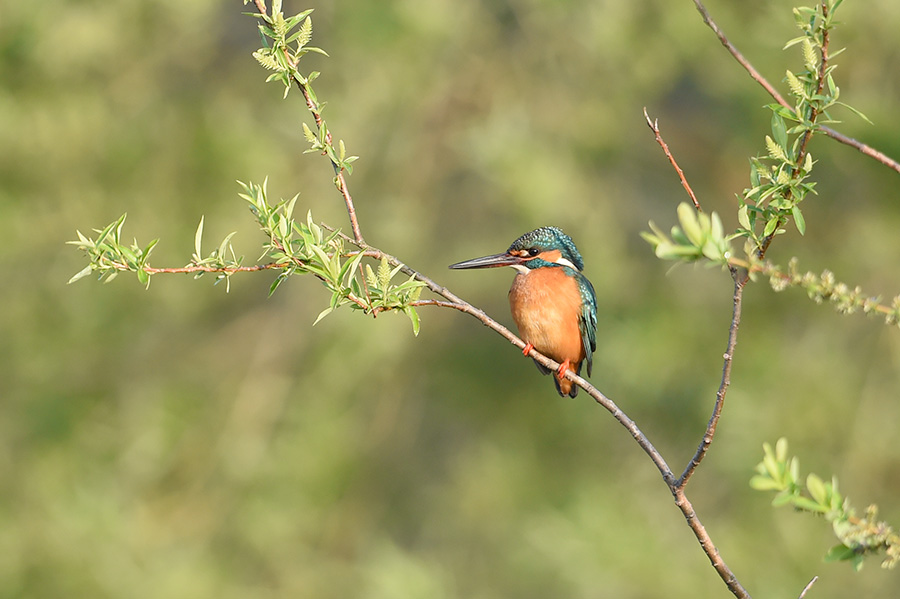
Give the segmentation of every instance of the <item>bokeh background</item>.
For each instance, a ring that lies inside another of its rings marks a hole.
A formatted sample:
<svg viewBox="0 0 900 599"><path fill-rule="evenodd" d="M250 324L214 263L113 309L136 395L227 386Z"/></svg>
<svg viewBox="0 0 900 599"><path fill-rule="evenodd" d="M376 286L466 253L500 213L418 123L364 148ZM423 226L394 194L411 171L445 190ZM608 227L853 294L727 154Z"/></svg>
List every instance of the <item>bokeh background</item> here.
<svg viewBox="0 0 900 599"><path fill-rule="evenodd" d="M0 23L0 597L335 598L683 598L727 596L652 466L625 431L587 397L563 401L520 353L472 319L451 311L424 310L421 334L414 338L407 319L388 314L372 320L344 309L311 326L329 296L314 279L294 277L267 300L272 273L237 275L228 294L210 278L155 277L148 292L132 277L65 284L86 262L66 241L128 213L125 235L144 243L161 236L152 264L178 267L189 261L197 222L205 214L207 248L235 230L234 246L252 262L262 241L234 180L268 181L274 197L302 193L297 212L343 227L347 221L324 159L303 154L302 120L310 121L297 93L285 100L249 54L260 45L255 25L240 2L52 1L4 3ZM688 0L599 0L285 1L288 12L314 7L314 43L331 55L305 57L302 69L323 71L316 87L333 131L360 158L350 182L366 238L508 323L509 270L450 272L447 263L502 250L519 234L546 223L564 227L583 253L601 305L593 382L632 416L676 469L691 457L711 411L730 319L731 285L727 272L661 264L639 236L650 218L668 228L684 192L642 119L647 106L704 204L735 227L735 194L748 184L748 157L762 151L770 100L721 47ZM794 291L776 294L763 282L749 286L731 388L714 447L689 486L690 497L728 563L755 597L795 597L815 574L814 597L898 597L900 576L869 561L861 573L821 559L835 540L822 520L769 507L770 497L750 490L747 483L764 443L786 435L804 470L836 476L859 509L878 502L886 519L900 525L900 332L863 316L844 317ZM803 205L809 232L779 237L768 256L782 264L797 255L803 269L832 269L840 279L888 297L900 292L900 176L824 137L812 144L819 194ZM868 115L874 127L839 109L840 130L900 157L900 5L894 0L847 0L833 44L846 48L835 74L845 100ZM795 34L790 1L710 0L708 7L725 31L770 81L801 68L799 49L781 50Z"/></svg>

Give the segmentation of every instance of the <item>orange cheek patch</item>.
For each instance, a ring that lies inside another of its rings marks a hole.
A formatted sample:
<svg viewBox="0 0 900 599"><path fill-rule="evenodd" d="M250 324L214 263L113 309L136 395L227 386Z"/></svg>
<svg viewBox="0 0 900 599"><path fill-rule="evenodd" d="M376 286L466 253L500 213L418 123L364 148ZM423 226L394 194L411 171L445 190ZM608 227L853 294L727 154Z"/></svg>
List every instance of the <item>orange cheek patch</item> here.
<svg viewBox="0 0 900 599"><path fill-rule="evenodd" d="M561 257L561 251L557 250L550 250L540 253L537 257L551 263L556 263Z"/></svg>

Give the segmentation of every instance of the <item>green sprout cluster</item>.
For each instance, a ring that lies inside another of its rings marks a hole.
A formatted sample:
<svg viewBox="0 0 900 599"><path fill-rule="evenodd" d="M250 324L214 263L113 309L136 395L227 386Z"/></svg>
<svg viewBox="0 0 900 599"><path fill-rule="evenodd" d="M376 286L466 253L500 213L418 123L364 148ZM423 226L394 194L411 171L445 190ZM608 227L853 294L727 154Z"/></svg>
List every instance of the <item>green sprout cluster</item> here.
<svg viewBox="0 0 900 599"><path fill-rule="evenodd" d="M274 71L266 81L280 81L285 85L284 98L288 95L295 79L299 81L306 86L320 74L315 71L305 78L298 72L296 66L301 57L310 52L328 55L325 51L319 48L307 45L312 39L312 23L310 15L313 11L309 9L286 18L281 10L282 0L274 0L271 15L256 13L250 14L260 20L259 30L265 46L253 53L254 58L265 68Z"/></svg>
<svg viewBox="0 0 900 599"><path fill-rule="evenodd" d="M676 210L680 226L673 226L669 237L652 220L649 224L652 232L641 232L642 237L653 246L656 254L661 259L691 262L706 259L713 265L719 264L725 265L732 254L730 241L735 235L726 236L720 217L715 213L708 215L698 211L688 203L681 203Z"/></svg>
<svg viewBox="0 0 900 599"><path fill-rule="evenodd" d="M831 524L839 543L830 549L825 557L826 561L850 561L856 570L862 568L865 556L882 553L886 555L881 567L894 568L900 560L900 536L887 524L877 520L877 506L870 506L863 517L857 516L848 499L842 496L838 489L838 480L834 477L828 482L811 472L803 481L799 472L799 463L797 457L788 457L788 441L781 437L773 447L765 442L763 461L756 466L756 474L750 479L750 487L760 491L777 491L772 503L774 507L789 505L796 510L823 516Z"/></svg>
<svg viewBox="0 0 900 599"><path fill-rule="evenodd" d="M90 263L68 280L70 284L93 273L99 273L100 280L107 283L111 281L122 271L130 271L136 273L140 282L149 288L150 276L146 270L148 258L160 239L155 239L142 248L135 239L130 246L122 244L122 232L127 214L123 215L102 229L93 229L98 235L96 239L87 237L77 230L78 240L66 242L87 254Z"/></svg>
<svg viewBox="0 0 900 599"><path fill-rule="evenodd" d="M244 190L239 196L247 201L268 241L264 245L264 254L280 272L270 287L270 295L292 274L312 274L320 280L332 294L329 306L318 315L315 324L339 307L345 305L372 314L392 310L403 312L410 318L414 333L418 334L420 323L414 303L418 301L424 284L411 276L401 283L392 283L393 279L403 268L402 263L392 268L383 255L376 272L366 264L364 279L360 272L360 263L366 255L362 248L352 251L345 249L346 237L338 230L329 230L313 221L311 211L307 212L305 222L299 222L292 218L298 195L271 205L267 197L267 180L260 184L238 182Z"/></svg>
<svg viewBox="0 0 900 599"><path fill-rule="evenodd" d="M266 69L274 71L266 81L281 81L285 87L284 94L285 99L295 83L301 89L309 109L316 119L316 132L303 122L304 136L311 146L306 152L319 152L328 156L338 174L344 170L352 175L352 164L359 156L348 156L343 139L335 146L326 123L320 116L325 104L319 101L311 83L321 74L315 70L305 76L298 70L297 65L301 57L310 52L328 55L324 50L308 45L312 38L311 8L286 18L281 11L281 1L274 1L270 15L263 13L250 14L260 20L259 29L264 46L253 53L254 58ZM336 176L335 184L340 190L340 182Z"/></svg>

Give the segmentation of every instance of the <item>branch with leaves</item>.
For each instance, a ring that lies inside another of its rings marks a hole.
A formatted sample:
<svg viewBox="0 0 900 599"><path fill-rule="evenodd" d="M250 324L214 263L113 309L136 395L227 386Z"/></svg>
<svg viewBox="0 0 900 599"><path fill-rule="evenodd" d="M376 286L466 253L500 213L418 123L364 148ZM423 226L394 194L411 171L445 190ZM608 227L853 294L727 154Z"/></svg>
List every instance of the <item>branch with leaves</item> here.
<svg viewBox="0 0 900 599"><path fill-rule="evenodd" d="M856 570L861 569L867 556L882 553L886 555L881 565L885 568L894 568L900 561L900 535L888 524L877 519L878 507L871 504L860 518L848 499L839 493L837 477L828 482L813 473L808 474L804 481L799 472L799 460L795 457L788 457L788 441L782 437L773 447L765 442L763 460L756 467L757 474L750 480L750 486L756 490L777 492L772 502L775 507L790 505L797 511L822 516L831 526L840 543L831 548L825 556L825 561L850 561Z"/></svg>
<svg viewBox="0 0 900 599"><path fill-rule="evenodd" d="M728 390L740 322L744 286L758 275L769 277L774 288L794 286L805 288L813 299L833 301L841 310L884 314L889 321L900 322L900 299L891 307L881 306L876 298L863 298L861 291L837 284L830 277L798 274L794 261L786 274L764 259L773 240L791 220L802 235L806 228L799 205L815 187L809 178L815 163L807 147L813 135L829 131L821 123L832 122L828 110L839 103L828 47L834 12L841 0L830 0L814 8L794 11L803 35L787 44L802 46L803 71L785 75L795 104L789 105L758 74L753 77L773 91L772 133L766 137L766 156L752 158L751 184L740 197L738 212L739 229L727 234L717 213L705 213L660 132L657 122L644 117L692 200L677 207L678 224L667 234L651 222L651 231L643 235L661 259L708 264L728 269L734 283L733 310L724 356L722 375L709 422L694 455L678 477L634 421L603 393L570 370L564 375L583 389L623 426L655 465L712 566L735 597L750 597L717 549L687 496L686 486L712 444ZM86 253L90 263L69 282L94 274L107 283L121 272L133 272L146 287L156 274L187 273L198 277L210 273L228 286L234 273L267 270L278 272L269 289L270 295L293 274L309 274L320 280L332 295L328 306L319 313L315 323L343 305L374 316L390 310L409 316L415 334L420 325L417 307L430 306L454 309L475 318L522 350L526 343L481 310L393 256L365 242L347 181L357 156L348 155L343 139L336 142L322 115L322 106L312 85L320 73L301 74L297 64L307 52L326 53L308 44L312 41L311 10L285 17L279 0L267 11L263 0L253 0L263 47L252 54L271 73L267 80L283 83L285 98L294 87L301 91L314 125L302 124L308 152L325 155L334 169L334 184L345 203L352 235L313 220L310 210L302 221L294 218L298 196L273 202L268 196L267 184L242 183L240 196L248 203L266 239L259 265L245 266L232 245L233 233L225 237L208 256L202 256L203 218L197 228L194 253L186 267L153 268L148 261L158 239L145 246L123 243L124 215L89 238L80 232L73 244ZM545 367L557 371L559 364L531 348L528 355ZM705 20L735 55L739 56L697 0ZM736 258L730 242L744 238L744 258ZM421 293L427 289L436 297L421 299ZM805 596L815 579L801 593Z"/></svg>

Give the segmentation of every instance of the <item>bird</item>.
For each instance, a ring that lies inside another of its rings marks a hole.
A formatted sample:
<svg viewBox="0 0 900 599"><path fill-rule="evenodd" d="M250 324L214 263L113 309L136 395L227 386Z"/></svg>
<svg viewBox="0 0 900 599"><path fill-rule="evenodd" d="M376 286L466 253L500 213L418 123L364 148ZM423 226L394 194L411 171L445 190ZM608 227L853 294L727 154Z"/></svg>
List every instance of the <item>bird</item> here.
<svg viewBox="0 0 900 599"><path fill-rule="evenodd" d="M560 396L576 397L579 387L565 377L566 370L570 369L580 375L583 362L587 363L587 374L591 375L593 353L596 349L597 313L596 295L592 284L583 274L584 265L582 257L571 238L557 227L544 226L524 234L515 240L504 253L475 258L450 265L450 269L473 269L509 266L517 271L509 292L510 309L520 335L526 344L522 354L527 356L533 348L561 364L553 380ZM538 369L545 375L553 372L535 360Z"/></svg>

